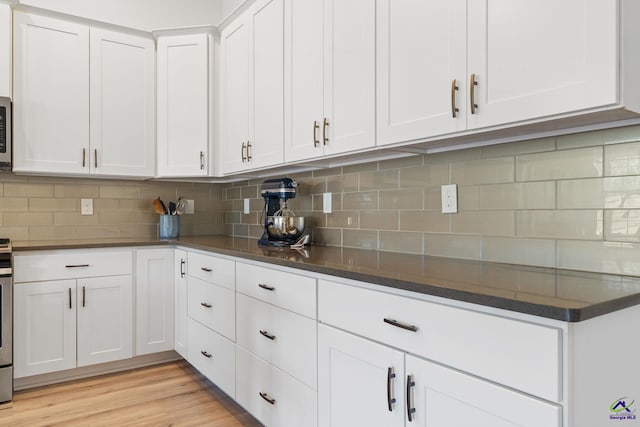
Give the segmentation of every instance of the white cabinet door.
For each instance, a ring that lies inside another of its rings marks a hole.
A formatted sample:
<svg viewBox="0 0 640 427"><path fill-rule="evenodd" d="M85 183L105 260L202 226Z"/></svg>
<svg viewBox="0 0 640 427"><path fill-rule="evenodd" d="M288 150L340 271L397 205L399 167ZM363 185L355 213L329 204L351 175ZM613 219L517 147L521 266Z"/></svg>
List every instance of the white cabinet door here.
<svg viewBox="0 0 640 427"><path fill-rule="evenodd" d="M560 2L553 1L469 0L468 5L468 77L473 73L478 84L474 88L477 112L468 115L469 128L475 128L576 111L586 108L609 105L617 102L618 33L616 29L618 17L616 3L608 0L572 0Z"/></svg>
<svg viewBox="0 0 640 427"><path fill-rule="evenodd" d="M222 31L221 38L221 106L220 163L222 173L230 173L244 169L248 159L247 155L249 139L249 32L246 16L242 16Z"/></svg>
<svg viewBox="0 0 640 427"><path fill-rule="evenodd" d="M558 427L562 425L561 407L477 378L413 356L406 355L406 370L410 402L413 410L411 417L416 426L433 427L519 427Z"/></svg>
<svg viewBox="0 0 640 427"><path fill-rule="evenodd" d="M333 154L371 147L375 145L376 101L375 83L376 53L376 3L370 0L324 0L324 7L324 97L324 113L327 123L322 133L327 136L324 145L324 154Z"/></svg>
<svg viewBox="0 0 640 427"><path fill-rule="evenodd" d="M174 297L175 293L174 276L174 258L173 249L141 249L136 251L136 356L174 349L174 308L175 304Z"/></svg>
<svg viewBox="0 0 640 427"><path fill-rule="evenodd" d="M151 177L155 175L155 80L154 41L151 39L103 29L91 28L90 33L90 139L91 153L90 169L92 174L105 175L121 175Z"/></svg>
<svg viewBox="0 0 640 427"><path fill-rule="evenodd" d="M288 2L285 12L285 73L285 100L285 158L287 162L311 158L322 155L322 127L324 103L323 98L323 40L324 20L323 2L315 0L296 0Z"/></svg>
<svg viewBox="0 0 640 427"><path fill-rule="evenodd" d="M14 286L14 377L18 378L50 372L74 368L76 367L76 280L60 280L34 283L22 283Z"/></svg>
<svg viewBox="0 0 640 427"><path fill-rule="evenodd" d="M186 251L176 249L174 252L174 268L175 272L174 276L175 286L175 344L174 348L183 358L187 358L187 305L188 301L187 286L187 255Z"/></svg>
<svg viewBox="0 0 640 427"><path fill-rule="evenodd" d="M382 426L402 426L405 413L405 396L403 384L404 370L404 354L396 350L320 324L318 328L318 399L319 427Z"/></svg>
<svg viewBox="0 0 640 427"><path fill-rule="evenodd" d="M248 167L252 169L282 163L284 147L284 11L284 0L260 0L248 11L249 27L249 92L250 96L248 121L250 128L249 132Z"/></svg>
<svg viewBox="0 0 640 427"><path fill-rule="evenodd" d="M0 4L0 96L5 97L12 97L12 75L13 71L12 60L12 49L13 45L12 40L12 14L11 7L7 4Z"/></svg>
<svg viewBox="0 0 640 427"><path fill-rule="evenodd" d="M377 144L381 145L412 140L449 133L466 129L466 4L467 0L410 0L406 1L378 0L377 63L377 103L378 109L377 132Z"/></svg>
<svg viewBox="0 0 640 427"><path fill-rule="evenodd" d="M157 57L157 116L158 176L206 176L208 172L208 162L210 130L209 126L210 110L209 100L210 42L208 33L162 37L158 38Z"/></svg>
<svg viewBox="0 0 640 427"><path fill-rule="evenodd" d="M20 172L62 173L69 174L88 173L89 166L89 27L75 23L53 18L14 12L15 33L14 58L14 159L13 170Z"/></svg>
<svg viewBox="0 0 640 427"><path fill-rule="evenodd" d="M132 357L133 340L132 297L132 279L131 275L78 279L77 285L77 367L124 359Z"/></svg>

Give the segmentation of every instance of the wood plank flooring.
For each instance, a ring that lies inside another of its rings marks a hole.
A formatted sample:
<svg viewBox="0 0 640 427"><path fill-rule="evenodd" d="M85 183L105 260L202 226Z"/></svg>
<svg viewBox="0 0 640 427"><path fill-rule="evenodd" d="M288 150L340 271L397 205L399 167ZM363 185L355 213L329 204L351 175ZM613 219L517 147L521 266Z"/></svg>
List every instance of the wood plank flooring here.
<svg viewBox="0 0 640 427"><path fill-rule="evenodd" d="M183 360L144 368L16 392L13 402L0 406L0 426L202 426L225 427L256 427L261 425L238 405Z"/></svg>

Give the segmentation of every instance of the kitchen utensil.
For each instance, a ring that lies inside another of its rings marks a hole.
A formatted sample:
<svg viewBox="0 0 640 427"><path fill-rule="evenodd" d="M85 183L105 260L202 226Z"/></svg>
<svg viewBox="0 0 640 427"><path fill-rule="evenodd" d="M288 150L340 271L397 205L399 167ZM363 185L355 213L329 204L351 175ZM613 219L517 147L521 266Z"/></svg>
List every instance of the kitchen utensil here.
<svg viewBox="0 0 640 427"><path fill-rule="evenodd" d="M186 205L182 197L179 197L178 201L176 205L176 214L179 215L183 215L185 211Z"/></svg>
<svg viewBox="0 0 640 427"><path fill-rule="evenodd" d="M164 203L159 197L158 200L160 200L161 208L162 206L163 212L164 214L168 214L168 211L165 204Z"/></svg>
<svg viewBox="0 0 640 427"><path fill-rule="evenodd" d="M169 215L176 215L176 204L174 202L170 202L169 205Z"/></svg>
<svg viewBox="0 0 640 427"><path fill-rule="evenodd" d="M153 204L154 209L157 214L162 215L167 213L166 207L160 198L159 196L158 198L154 199Z"/></svg>

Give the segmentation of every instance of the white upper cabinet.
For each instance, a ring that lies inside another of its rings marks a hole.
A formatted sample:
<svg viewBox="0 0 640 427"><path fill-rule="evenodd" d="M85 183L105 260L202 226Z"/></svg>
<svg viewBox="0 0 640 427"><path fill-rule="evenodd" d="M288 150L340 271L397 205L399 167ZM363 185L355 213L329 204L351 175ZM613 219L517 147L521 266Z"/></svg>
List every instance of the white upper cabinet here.
<svg viewBox="0 0 640 427"><path fill-rule="evenodd" d="M158 37L157 69L158 87L157 123L158 153L158 177L178 176L205 176L209 175L210 135L210 77L211 37L208 33L167 36Z"/></svg>
<svg viewBox="0 0 640 427"><path fill-rule="evenodd" d="M155 174L154 151L154 45L151 39L96 28L55 18L15 12L15 34L14 161L14 172L66 174L88 174L118 176L149 177Z"/></svg>
<svg viewBox="0 0 640 427"><path fill-rule="evenodd" d="M466 0L378 0L377 89L378 114L377 127L378 133L377 138L378 144L415 140L425 136L450 133L466 129L466 85L464 81L466 74Z"/></svg>
<svg viewBox="0 0 640 427"><path fill-rule="evenodd" d="M303 160L372 147L375 143L375 78L376 6L374 2L363 0L344 2L332 0L319 1L309 0L288 1L285 16L285 95L285 158L286 162Z"/></svg>
<svg viewBox="0 0 640 427"><path fill-rule="evenodd" d="M283 162L284 116L284 0L262 0L257 2L241 17L223 31L221 37L222 55L221 168L222 173L230 173L276 165Z"/></svg>
<svg viewBox="0 0 640 427"><path fill-rule="evenodd" d="M13 141L14 159L13 170L17 172L31 172L77 174L87 173L89 169L88 151L89 147L89 27L75 23L16 11L14 15L15 32L14 57L14 130Z"/></svg>
<svg viewBox="0 0 640 427"><path fill-rule="evenodd" d="M153 40L103 29L91 28L90 33L90 109L91 173L105 175L153 176L155 172L155 146L154 119L155 115L154 44Z"/></svg>
<svg viewBox="0 0 640 427"><path fill-rule="evenodd" d="M618 7L611 0L571 0L559 2L551 0L534 1L488 0L468 0L468 85L473 73L477 84L473 90L477 107L475 112L467 116L470 129L565 113L590 108L612 105L618 101L618 33L617 29Z"/></svg>
<svg viewBox="0 0 640 427"><path fill-rule="evenodd" d="M12 97L12 13L10 5L0 3L0 96L7 97Z"/></svg>

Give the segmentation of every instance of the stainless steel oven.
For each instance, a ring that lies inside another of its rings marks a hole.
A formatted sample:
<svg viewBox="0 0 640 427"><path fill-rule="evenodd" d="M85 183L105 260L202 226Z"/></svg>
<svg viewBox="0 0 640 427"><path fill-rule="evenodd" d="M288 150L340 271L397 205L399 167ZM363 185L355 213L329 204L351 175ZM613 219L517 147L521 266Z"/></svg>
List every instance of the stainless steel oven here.
<svg viewBox="0 0 640 427"><path fill-rule="evenodd" d="M13 373L12 360L13 352L12 345L13 341L12 337L13 303L12 288L13 284L12 276L11 245L9 239L0 239L0 319L1 323L0 328L0 402L8 401L12 399L13 389Z"/></svg>
<svg viewBox="0 0 640 427"><path fill-rule="evenodd" d="M11 171L12 153L12 106L10 98L4 97L0 97L0 171Z"/></svg>

